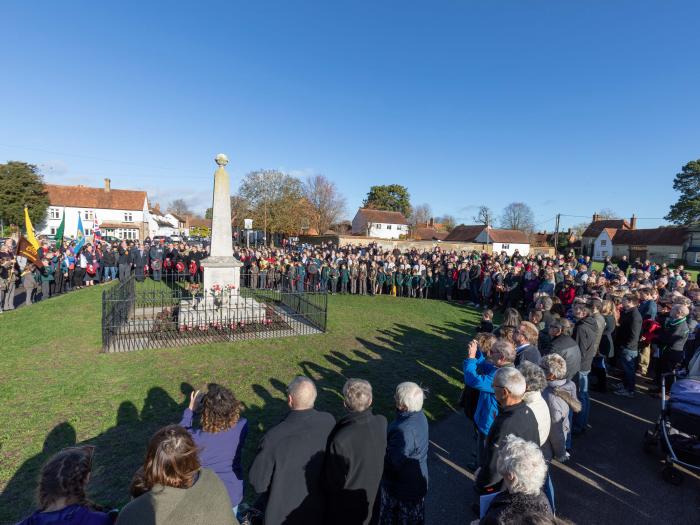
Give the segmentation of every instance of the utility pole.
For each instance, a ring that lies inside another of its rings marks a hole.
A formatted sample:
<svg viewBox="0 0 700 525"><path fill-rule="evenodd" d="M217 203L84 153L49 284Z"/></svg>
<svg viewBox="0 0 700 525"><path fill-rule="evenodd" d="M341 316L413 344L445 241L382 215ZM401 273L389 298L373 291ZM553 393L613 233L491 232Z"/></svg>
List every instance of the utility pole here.
<svg viewBox="0 0 700 525"><path fill-rule="evenodd" d="M560 218L561 214L558 213L556 216L555 231L554 243L555 245L555 256L558 255L559 235L560 222Z"/></svg>

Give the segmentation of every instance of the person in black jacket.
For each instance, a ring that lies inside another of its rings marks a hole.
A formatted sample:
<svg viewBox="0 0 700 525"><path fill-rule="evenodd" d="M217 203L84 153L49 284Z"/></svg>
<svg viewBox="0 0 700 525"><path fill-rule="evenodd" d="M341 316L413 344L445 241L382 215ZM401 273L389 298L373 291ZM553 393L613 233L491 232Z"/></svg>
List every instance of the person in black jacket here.
<svg viewBox="0 0 700 525"><path fill-rule="evenodd" d="M560 355L566 361L567 369L566 380L574 380L578 373L581 367L581 353L576 342L571 336L571 323L566 319L555 315L550 322L548 331L550 338L550 343L551 353Z"/></svg>
<svg viewBox="0 0 700 525"><path fill-rule="evenodd" d="M655 341L660 350L660 359L656 374L657 388L650 390L650 393L659 393L659 395L667 395L674 380L673 376L667 377L666 386L666 392L661 392L661 380L662 374L666 374L672 372L681 365L684 359L684 349L689 333L688 325L686 320L689 313L688 307L683 304L674 304L661 332Z"/></svg>
<svg viewBox="0 0 700 525"><path fill-rule="evenodd" d="M265 513L264 521L265 525L277 525L283 523L290 525L323 524L323 498L321 476L327 439L335 424L333 416L325 412L316 411L314 407L317 391L313 382L306 377L298 376L287 387L287 400L290 412L282 422L270 429L260 441L258 452L249 470L249 482L261 497L256 506Z"/></svg>
<svg viewBox="0 0 700 525"><path fill-rule="evenodd" d="M519 366L524 361L528 361L534 364L539 365L541 354L537 346L539 336L539 332L536 326L532 323L528 321L522 321L513 333L514 342L516 346L515 351L516 351L515 366Z"/></svg>
<svg viewBox="0 0 700 525"><path fill-rule="evenodd" d="M118 251L118 255L117 260L118 264L119 278L120 282L124 282L131 274L131 265L130 248L125 240L123 240L120 245Z"/></svg>
<svg viewBox="0 0 700 525"><path fill-rule="evenodd" d="M619 321L619 325L616 331L616 345L621 367L624 373L622 385L614 393L621 396L628 397L634 396L639 343L642 330L642 317L638 309L638 297L634 294L626 294L622 299L622 310Z"/></svg>
<svg viewBox="0 0 700 525"><path fill-rule="evenodd" d="M598 333L599 328L595 320L591 315L591 311L587 304L582 302L575 302L573 306L573 312L576 319L577 319L574 330L574 338L579 348L581 355L581 364L578 377L578 397L582 407L580 411L574 415L573 424L573 434L579 434L585 432L589 415L590 404L588 388L588 378L591 368L593 360L597 352L599 338Z"/></svg>
<svg viewBox="0 0 700 525"><path fill-rule="evenodd" d="M533 412L522 400L526 390L526 381L522 374L516 369L512 367L502 367L496 373L493 380L493 387L500 410L491 427L486 440L484 457L480 468L477 472L475 483L475 489L478 496L500 491L503 479L497 468L499 453L503 441L509 434L534 443L539 447L539 432L536 418ZM473 509L477 512L478 502Z"/></svg>
<svg viewBox="0 0 700 525"><path fill-rule="evenodd" d="M329 525L367 525L372 518L377 494L383 471L384 459L387 443L387 422L384 416L373 414L371 409L372 399L372 389L369 382L359 379L349 379L343 387L344 403L349 413L338 421L330 435L328 441L322 479L326 494L326 506L325 522Z"/></svg>

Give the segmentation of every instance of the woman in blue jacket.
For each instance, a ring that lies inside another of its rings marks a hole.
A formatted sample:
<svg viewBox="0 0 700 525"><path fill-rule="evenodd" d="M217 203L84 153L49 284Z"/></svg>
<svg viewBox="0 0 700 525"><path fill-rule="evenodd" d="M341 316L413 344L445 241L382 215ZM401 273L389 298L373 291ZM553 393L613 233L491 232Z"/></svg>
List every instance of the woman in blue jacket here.
<svg viewBox="0 0 700 525"><path fill-rule="evenodd" d="M464 380L466 385L480 392L474 417L474 422L478 430L476 449L477 453L477 463L479 467L484 456L484 445L491 426L499 410L493 387L493 379L497 369L506 366L513 366L515 355L514 347L509 342L501 340L494 342L489 357L485 358L478 350L478 342L474 339L468 344L468 358L463 362Z"/></svg>

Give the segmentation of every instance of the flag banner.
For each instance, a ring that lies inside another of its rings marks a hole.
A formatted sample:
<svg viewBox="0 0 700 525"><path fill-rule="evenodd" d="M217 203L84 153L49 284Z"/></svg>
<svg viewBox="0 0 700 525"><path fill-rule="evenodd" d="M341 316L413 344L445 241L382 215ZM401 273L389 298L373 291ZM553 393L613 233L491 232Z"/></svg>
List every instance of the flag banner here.
<svg viewBox="0 0 700 525"><path fill-rule="evenodd" d="M78 220L78 224L76 238L76 244L73 252L77 255L78 251L82 248L85 243L85 239L84 230L81 217L80 212L78 212L79 219Z"/></svg>
<svg viewBox="0 0 700 525"><path fill-rule="evenodd" d="M101 241L102 237L101 236L101 231L99 226L99 222L96 213L94 216L93 237L93 242L97 242Z"/></svg>
<svg viewBox="0 0 700 525"><path fill-rule="evenodd" d="M55 239L56 245L60 247L62 243L64 238L65 222L65 210L64 208L62 220L55 234Z"/></svg>
<svg viewBox="0 0 700 525"><path fill-rule="evenodd" d="M26 240L31 243L34 248L38 250L40 245L35 236L34 230L29 216L28 208L25 205L24 209L25 215L26 236Z"/></svg>
<svg viewBox="0 0 700 525"><path fill-rule="evenodd" d="M42 268L43 264L38 255L37 249L34 247L28 239L21 235L20 236L17 245L17 255L25 257L28 261L34 264L38 268Z"/></svg>

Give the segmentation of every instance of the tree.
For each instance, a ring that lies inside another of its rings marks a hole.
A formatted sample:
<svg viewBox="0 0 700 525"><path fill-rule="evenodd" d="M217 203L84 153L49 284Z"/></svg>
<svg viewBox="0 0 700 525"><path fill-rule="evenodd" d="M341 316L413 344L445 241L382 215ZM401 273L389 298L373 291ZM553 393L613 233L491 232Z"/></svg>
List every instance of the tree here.
<svg viewBox="0 0 700 525"><path fill-rule="evenodd" d="M520 202L514 202L506 206L500 219L501 227L514 230L520 230L526 232L531 232L534 228L534 214L531 209L527 204Z"/></svg>
<svg viewBox="0 0 700 525"><path fill-rule="evenodd" d="M183 199L176 199L170 203L167 209L167 211L175 214L183 218L187 216L192 215L192 211L191 211L187 202Z"/></svg>
<svg viewBox="0 0 700 525"><path fill-rule="evenodd" d="M676 174L673 184L673 189L681 193L677 202L670 207L670 211L664 218L676 224L688 225L700 223L700 159L693 161L688 162L683 168L681 172Z"/></svg>
<svg viewBox="0 0 700 525"><path fill-rule="evenodd" d="M213 209L214 208L210 207L206 209L205 214L205 219L213 219Z"/></svg>
<svg viewBox="0 0 700 525"><path fill-rule="evenodd" d="M604 208L599 211L595 213L599 216L599 220L607 220L619 218L619 216L616 212L609 208Z"/></svg>
<svg viewBox="0 0 700 525"><path fill-rule="evenodd" d="M28 207L30 218L35 229L40 229L44 222L49 204L49 199L42 176L35 165L17 161L10 161L5 164L0 164L0 218L6 224L24 225L24 206Z"/></svg>
<svg viewBox="0 0 700 525"><path fill-rule="evenodd" d="M365 208L400 212L406 217L410 216L411 209L410 204L410 196L406 187L395 184L390 185L372 186L363 204Z"/></svg>
<svg viewBox="0 0 700 525"><path fill-rule="evenodd" d="M423 226L428 224L430 220L433 216L431 206L425 203L412 208L411 215L409 219L410 224L414 226Z"/></svg>
<svg viewBox="0 0 700 525"><path fill-rule="evenodd" d="M316 229L319 234L323 234L330 228L332 224L338 221L346 206L345 199L338 191L335 184L327 179L324 175L318 174L307 178L304 185L304 193L313 211L313 216L311 219L311 225Z"/></svg>
<svg viewBox="0 0 700 525"><path fill-rule="evenodd" d="M451 215L448 214L441 217L437 219L438 223L442 224L445 229L445 230L449 232L453 230L456 225L456 223L455 218Z"/></svg>
<svg viewBox="0 0 700 525"><path fill-rule="evenodd" d="M272 242L272 238L266 232L292 234L297 233L301 228L302 224L309 221L313 215L313 211L309 202L304 195L301 180L276 170L260 170L246 174L239 190L239 197L243 198L248 203L251 216L245 218L252 218L257 228L262 227L268 239Z"/></svg>
<svg viewBox="0 0 700 525"><path fill-rule="evenodd" d="M491 209L487 206L481 205L476 213L473 217L473 219L477 224L490 225L494 224L495 215Z"/></svg>

